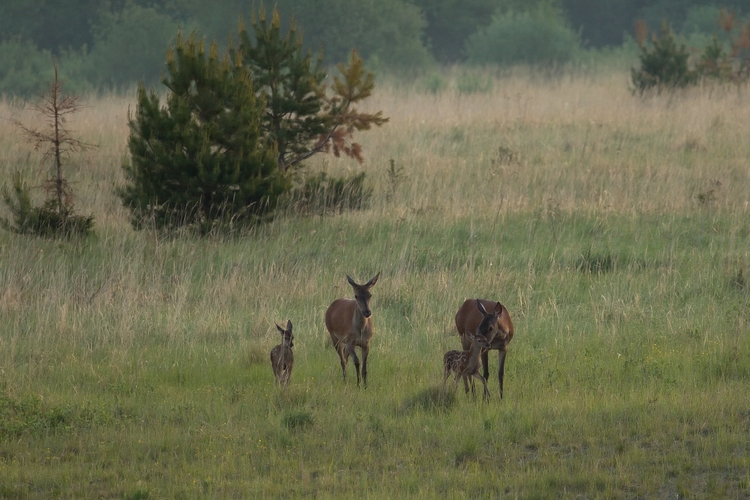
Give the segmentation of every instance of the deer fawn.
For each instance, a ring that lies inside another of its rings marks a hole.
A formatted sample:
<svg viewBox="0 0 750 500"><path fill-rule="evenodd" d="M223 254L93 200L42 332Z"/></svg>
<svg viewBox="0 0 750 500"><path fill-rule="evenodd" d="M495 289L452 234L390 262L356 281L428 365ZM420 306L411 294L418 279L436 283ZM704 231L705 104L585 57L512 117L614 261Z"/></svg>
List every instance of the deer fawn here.
<svg viewBox="0 0 750 500"><path fill-rule="evenodd" d="M484 379L489 379L488 350L499 350L499 358L498 378L499 382L499 393L501 400L503 395L504 367L508 344L512 339L514 333L513 324L508 311L503 305L498 302L482 299L467 299L462 305L456 314L455 321L457 330L461 338L461 342L464 350L470 349L472 341L469 334L477 329L485 321L489 323L486 337L490 344L489 349L482 352L481 356L483 368ZM494 321L478 308L475 300L478 300L485 312L491 310L491 317L494 317Z"/></svg>
<svg viewBox="0 0 750 500"><path fill-rule="evenodd" d="M357 385L360 385L360 362L355 352L355 347L360 347L362 354L362 378L365 388L367 384L367 362L370 341L373 335L373 323L370 302L371 297L370 288L375 285L379 277L379 273L365 284L360 285L347 275L347 279L354 292L354 299L338 299L331 303L325 314L325 323L335 348L340 358L344 382L346 378L346 369L349 356L353 357L357 375Z"/></svg>
<svg viewBox="0 0 750 500"><path fill-rule="evenodd" d="M469 390L469 377L475 377L482 382L484 389L483 397L485 401L489 401L490 396L485 378L479 372L480 364L478 359L484 350L490 348L490 343L486 336L496 318L493 313L487 313L479 299L476 299L476 305L479 311L484 315L484 319L476 329L474 333L466 332L467 337L471 344L470 349L466 349L462 352L454 350L446 352L444 356L444 386L452 371L455 373L455 382L457 386L459 376L463 379L466 394ZM475 385L472 378L471 383L472 397L476 400Z"/></svg>
<svg viewBox="0 0 750 500"><path fill-rule="evenodd" d="M277 324L275 325L282 337L282 343L274 347L271 351L270 355L271 363L275 378L278 384L283 386L287 385L291 375L294 360L292 351L293 343L292 323L288 320L286 328L283 328Z"/></svg>

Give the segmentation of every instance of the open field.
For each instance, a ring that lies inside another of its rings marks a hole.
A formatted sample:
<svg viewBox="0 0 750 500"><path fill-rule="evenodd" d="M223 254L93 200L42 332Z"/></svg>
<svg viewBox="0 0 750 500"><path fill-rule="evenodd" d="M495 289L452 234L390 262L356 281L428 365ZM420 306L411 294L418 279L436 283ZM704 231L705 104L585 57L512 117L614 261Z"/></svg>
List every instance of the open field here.
<svg viewBox="0 0 750 500"><path fill-rule="evenodd" d="M196 240L134 231L111 189L123 181L119 165L126 153L128 98L98 97L69 123L78 137L100 148L71 159L69 172L81 214L95 214L96 236L84 242L48 241L0 233L0 498L569 498L750 498L750 101L747 88L701 89L640 99L629 95L625 73L550 79L513 75L494 80L491 92L430 94L387 82L368 104L392 119L385 127L360 135L367 165L321 156L310 166L335 171L364 168L375 193L370 209L327 217L282 218L241 238ZM460 390L441 392L443 352L460 348L452 318L464 299L478 296L500 300L512 312L516 333L507 356L504 400L497 398L496 353L490 355L490 403L474 402ZM346 384L322 319L331 300L352 294L345 273L362 283L380 271L382 276L372 291L375 326L366 391L355 386L352 362ZM0 101L0 184L17 168L36 176L38 159L5 117L33 123L29 110ZM275 388L268 354L280 338L273 323L294 322L295 364L288 389Z"/></svg>

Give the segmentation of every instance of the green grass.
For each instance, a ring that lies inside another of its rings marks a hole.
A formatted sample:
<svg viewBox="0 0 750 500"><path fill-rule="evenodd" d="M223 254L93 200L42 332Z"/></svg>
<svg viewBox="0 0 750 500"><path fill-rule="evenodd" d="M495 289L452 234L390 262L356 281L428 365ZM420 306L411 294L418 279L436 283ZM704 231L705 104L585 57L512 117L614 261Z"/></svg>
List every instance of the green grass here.
<svg viewBox="0 0 750 500"><path fill-rule="evenodd" d="M750 496L750 314L747 138L750 108L728 96L708 98L704 94L646 102L613 92L608 80L536 83L496 80L489 95L395 93L377 103L393 123L361 139L372 160L365 168L376 193L371 209L328 217L282 218L241 238L201 240L134 232L108 187L120 183L119 160L124 142L123 114L87 120L107 142L75 177L80 211L96 215L96 236L84 241L49 241L0 232L0 498L499 498L738 498ZM477 296L501 300L512 314L516 331L506 362L505 399L497 399L496 353L490 356L492 402L485 404L442 384L442 353L459 346L452 319L463 299ZM344 274L362 282L382 272L372 292L375 331L369 360L367 389L357 388L351 361L346 384L322 321L325 309L334 298L352 295ZM292 319L295 329L295 364L288 389L276 388L268 354L279 339L274 324ZM29 160L22 146L2 138L1 173ZM508 104L509 115L488 113L478 105L490 97ZM396 180L387 176L390 157L402 171ZM350 168L346 162L328 158L330 170ZM557 101L579 103L564 112ZM104 99L91 108L115 106Z"/></svg>
<svg viewBox="0 0 750 500"><path fill-rule="evenodd" d="M332 224L353 230L358 216L277 223L266 231L277 236L221 242L173 239L156 246L138 234L94 240L81 246L12 237L5 242L2 419L0 450L0 492L7 497L89 496L216 498L249 496L489 496L660 496L682 491L710 495L724 490L728 497L747 494L750 352L747 332L750 291L735 282L739 267L726 256L750 243L732 236L746 221L707 213L669 219L669 233L657 231L665 218L613 215L601 218L572 214L554 222L527 215L507 216L502 231L491 232L492 219L472 221L479 236L468 247L457 245L470 221L444 225L437 221L403 233L378 221L341 246L319 227ZM464 297L501 296L515 317L517 333L508 356L505 400L498 401L496 376L489 381L495 398L488 406L440 388L442 352L459 345L451 330L454 310ZM351 366L347 385L342 382L337 358L322 326L322 312L331 299L347 293L345 280L325 267L350 252L360 255L350 272L365 278L381 267L384 279L373 289L376 324L367 390L356 389ZM295 321L295 370L286 392L275 387L267 356L276 339L273 322L289 317ZM395 239L367 251L364 241L391 231ZM609 261L601 270L580 262ZM307 241L305 246L287 244L296 237Z"/></svg>

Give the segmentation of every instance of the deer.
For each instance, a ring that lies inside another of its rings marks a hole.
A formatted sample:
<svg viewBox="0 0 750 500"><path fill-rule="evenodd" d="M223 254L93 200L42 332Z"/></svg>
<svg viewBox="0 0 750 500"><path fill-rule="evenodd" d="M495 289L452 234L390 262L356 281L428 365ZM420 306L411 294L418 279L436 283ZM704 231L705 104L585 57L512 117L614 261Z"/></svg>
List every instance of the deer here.
<svg viewBox="0 0 750 500"><path fill-rule="evenodd" d="M498 358L499 362L498 372L499 390L500 399L503 399L504 385L504 368L508 345L513 338L514 330L512 321L509 312L501 303L485 299L467 299L460 307L455 317L455 323L464 350L470 349L472 344L470 333L475 332L482 321L490 321L489 328L486 333L486 337L490 344L489 348L481 353L481 357L483 368L483 377L489 381L488 350L498 350L499 354ZM495 319L494 322L487 319L486 315L477 307L476 300L480 302L485 312L490 310Z"/></svg>
<svg viewBox="0 0 750 500"><path fill-rule="evenodd" d="M334 347L339 355L344 383L346 379L346 371L349 355L353 358L357 376L357 386L360 387L360 361L355 352L356 347L361 348L362 360L361 378L365 388L367 384L367 363L370 342L373 335L373 320L370 305L371 294L370 289L377 283L380 273L378 273L364 285L357 284L348 274L346 277L354 292L354 299L342 298L334 300L327 309L325 315L325 323Z"/></svg>
<svg viewBox="0 0 750 500"><path fill-rule="evenodd" d="M486 336L491 330L497 318L494 313L487 313L480 300L476 298L476 307L484 317L473 333L466 331L466 336L471 344L470 348L463 351L452 350L444 353L444 375L443 384L444 388L451 372L455 373L455 382L457 386L459 377L463 379L465 391L468 395L470 377L478 378L482 383L484 390L483 399L489 402L490 396L485 377L480 374L480 355L491 345ZM471 379L471 387L472 397L476 400L474 379Z"/></svg>
<svg viewBox="0 0 750 500"><path fill-rule="evenodd" d="M282 340L281 344L276 345L271 351L270 356L271 363L276 382L281 386L286 386L291 376L294 358L292 350L293 344L292 322L289 319L285 329L277 324L274 324L281 335Z"/></svg>

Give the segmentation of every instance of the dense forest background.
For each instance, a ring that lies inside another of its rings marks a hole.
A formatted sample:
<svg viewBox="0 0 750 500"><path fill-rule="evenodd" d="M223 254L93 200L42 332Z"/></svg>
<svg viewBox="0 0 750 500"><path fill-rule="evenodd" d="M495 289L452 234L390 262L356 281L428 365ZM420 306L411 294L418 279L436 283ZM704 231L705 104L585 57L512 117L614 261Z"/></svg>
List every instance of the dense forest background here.
<svg viewBox="0 0 750 500"><path fill-rule="evenodd" d="M582 60L582 54L610 52L633 43L633 29L635 21L643 19L652 31L658 31L663 20L688 44L705 44L718 30L718 12L724 7L741 17L750 13L750 0L729 0L721 4L705 0L279 0L265 8L277 6L286 25L293 16L306 46L315 51L321 50L326 64L344 61L353 47L358 50L371 69L396 73L420 71L440 65L467 63L504 65L521 64L565 64ZM223 47L230 43L240 15L249 23L256 2L249 0L4 0L0 5L0 94L26 96L35 94L51 80L53 56L63 76L76 92L126 88L139 80L155 85L164 66L166 49L179 30L197 33L208 40L215 39Z"/></svg>

